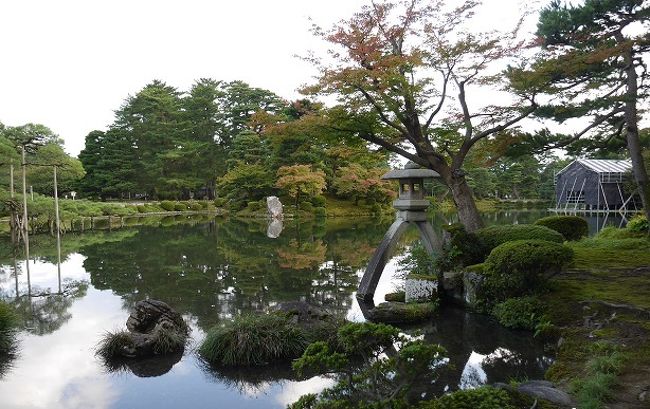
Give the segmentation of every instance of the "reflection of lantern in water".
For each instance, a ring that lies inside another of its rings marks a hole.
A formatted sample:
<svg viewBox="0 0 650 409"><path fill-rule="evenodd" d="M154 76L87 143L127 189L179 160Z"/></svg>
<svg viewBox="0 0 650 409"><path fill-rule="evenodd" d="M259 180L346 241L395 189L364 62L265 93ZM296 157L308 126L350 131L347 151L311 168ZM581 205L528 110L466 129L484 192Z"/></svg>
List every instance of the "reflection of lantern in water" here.
<svg viewBox="0 0 650 409"><path fill-rule="evenodd" d="M399 184L399 196L392 204L397 209L396 220L390 227L369 263L359 286L357 297L365 301L371 301L381 275L392 251L397 241L408 225L412 223L418 227L423 244L426 250L432 254L438 252L440 248L440 244L431 226L427 221L426 210L429 206L429 201L425 198L424 189L424 180L441 177L438 173L429 169L423 169L413 162L409 162L404 169L393 170L383 175L382 180L397 180Z"/></svg>

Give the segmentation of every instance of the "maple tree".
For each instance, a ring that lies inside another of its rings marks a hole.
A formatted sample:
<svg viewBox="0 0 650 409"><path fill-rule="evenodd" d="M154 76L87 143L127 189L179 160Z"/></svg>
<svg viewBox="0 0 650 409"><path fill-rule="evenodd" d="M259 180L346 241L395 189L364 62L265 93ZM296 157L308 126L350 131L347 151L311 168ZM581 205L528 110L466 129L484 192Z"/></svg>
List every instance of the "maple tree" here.
<svg viewBox="0 0 650 409"><path fill-rule="evenodd" d="M468 230L475 230L483 225L463 169L464 160L478 141L489 139L508 138L506 131L531 114L537 107L534 90L522 87L513 87L505 80L512 70L503 71L504 64L515 61L525 44L518 39L519 24L510 32L475 33L467 28L479 2L468 1L457 7L451 7L443 1L402 0L375 2L328 30L316 26L313 32L328 42L331 48L326 58L308 57L320 70L319 80L315 85L304 88L304 92L319 95L336 95L341 105L330 111L333 127L370 142L439 173L442 181L450 190L461 220ZM470 103L470 95L479 88L508 91L510 103L489 105L478 108Z"/></svg>
<svg viewBox="0 0 650 409"><path fill-rule="evenodd" d="M295 205L297 206L301 197L313 197L321 193L326 186L325 175L323 171L319 170L312 170L310 166L306 165L295 165L291 166L283 166L278 169L277 174L278 179L275 186L286 192L289 196L295 200Z"/></svg>

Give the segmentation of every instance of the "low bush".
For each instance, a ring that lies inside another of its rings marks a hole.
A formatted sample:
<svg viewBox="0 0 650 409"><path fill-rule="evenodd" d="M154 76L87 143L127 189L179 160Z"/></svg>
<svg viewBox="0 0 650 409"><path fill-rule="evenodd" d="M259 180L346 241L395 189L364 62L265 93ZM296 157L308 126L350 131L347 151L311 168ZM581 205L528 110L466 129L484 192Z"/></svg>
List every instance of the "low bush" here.
<svg viewBox="0 0 650 409"><path fill-rule="evenodd" d="M178 202L174 204L173 210L176 211L184 211L188 210L188 204L185 202Z"/></svg>
<svg viewBox="0 0 650 409"><path fill-rule="evenodd" d="M303 353L309 343L305 332L291 323L288 318L277 315L271 314L267 315L244 315L237 317L225 325L211 328L199 349L200 356L210 364L226 366L259 366L280 360L297 358Z"/></svg>
<svg viewBox="0 0 650 409"><path fill-rule="evenodd" d="M486 293L493 302L502 301L506 299L535 293L544 288L548 279L570 263L573 257L572 249L562 244L543 240L517 240L504 243L493 249L484 264L484 273L486 277L485 285Z"/></svg>
<svg viewBox="0 0 650 409"><path fill-rule="evenodd" d="M163 210L168 211L174 211L175 207L175 203L171 201L161 201L160 204L160 206Z"/></svg>
<svg viewBox="0 0 650 409"><path fill-rule="evenodd" d="M189 210L196 211L201 211L203 208L202 204L200 202L194 201L189 201L191 202L187 202L187 207L188 205Z"/></svg>
<svg viewBox="0 0 650 409"><path fill-rule="evenodd" d="M209 207L209 202L205 200L203 200L198 202L197 202L202 209L208 209Z"/></svg>
<svg viewBox="0 0 650 409"><path fill-rule="evenodd" d="M573 241L578 240L588 235L588 223L584 218L576 216L549 216L538 220L533 224L547 227L562 234L566 240Z"/></svg>
<svg viewBox="0 0 650 409"><path fill-rule="evenodd" d="M626 227L628 230L634 233L644 233L648 234L650 231L650 224L646 216L642 215L637 215L631 219L628 223Z"/></svg>
<svg viewBox="0 0 650 409"><path fill-rule="evenodd" d="M300 202L298 206L299 209L308 212L313 212L314 208L314 207L312 204L312 203L305 201L301 202Z"/></svg>
<svg viewBox="0 0 650 409"><path fill-rule="evenodd" d="M636 233L626 228L618 228L611 226L609 226L604 228L593 237L596 239L610 239L614 240L621 239L635 238L642 237L644 233Z"/></svg>
<svg viewBox="0 0 650 409"><path fill-rule="evenodd" d="M419 408L424 409L514 409L509 395L505 390L487 386L481 388L460 390L445 394L434 400L421 403Z"/></svg>
<svg viewBox="0 0 650 409"><path fill-rule="evenodd" d="M225 198L217 198L213 200L213 203L216 208L224 207L227 201L227 199Z"/></svg>
<svg viewBox="0 0 650 409"><path fill-rule="evenodd" d="M252 211L257 211L261 209L261 205L259 201L251 201L247 203L247 210Z"/></svg>
<svg viewBox="0 0 650 409"><path fill-rule="evenodd" d="M556 231L544 226L524 224L518 224L516 225L504 225L492 226L477 230L475 233L479 239L483 246L483 251L486 256L496 247L504 243L517 240L541 240L558 243L564 243L564 236Z"/></svg>
<svg viewBox="0 0 650 409"><path fill-rule="evenodd" d="M4 302L0 301L0 353L4 353L10 350L13 344L15 330L17 322L17 318L12 308Z"/></svg>
<svg viewBox="0 0 650 409"><path fill-rule="evenodd" d="M542 305L536 297L530 297L511 298L495 305L492 313L500 324L508 328L534 330L542 320Z"/></svg>

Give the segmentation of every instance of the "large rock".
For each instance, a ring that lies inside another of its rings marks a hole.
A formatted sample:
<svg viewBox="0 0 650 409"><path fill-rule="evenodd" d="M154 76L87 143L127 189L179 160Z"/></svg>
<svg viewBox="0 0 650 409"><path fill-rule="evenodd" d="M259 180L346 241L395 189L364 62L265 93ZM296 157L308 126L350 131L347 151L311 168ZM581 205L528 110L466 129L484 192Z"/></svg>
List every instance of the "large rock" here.
<svg viewBox="0 0 650 409"><path fill-rule="evenodd" d="M281 219L277 219L273 218L274 219L271 219L267 227L267 237L272 238L274 239L279 237L283 229L283 222Z"/></svg>
<svg viewBox="0 0 650 409"><path fill-rule="evenodd" d="M288 302L281 302L272 309L276 312L285 314L293 319L296 323L307 324L317 321L321 321L331 319L332 315L320 307L301 301L292 301Z"/></svg>
<svg viewBox="0 0 650 409"><path fill-rule="evenodd" d="M278 197L274 196L270 196L266 198L267 204L267 212L268 216L272 219L283 220L283 206Z"/></svg>
<svg viewBox="0 0 650 409"><path fill-rule="evenodd" d="M516 387L502 383L495 383L493 387L504 389L514 393L515 392L527 395L533 398L542 400L563 408L573 408L575 406L569 394L555 387L553 383L543 380L531 380L520 384Z"/></svg>
<svg viewBox="0 0 650 409"><path fill-rule="evenodd" d="M183 350L189 332L189 328L183 319L181 315L164 302L150 299L137 302L133 311L127 320L126 324L128 332L119 333L120 346L110 358L124 357L129 358L138 358L177 353Z"/></svg>

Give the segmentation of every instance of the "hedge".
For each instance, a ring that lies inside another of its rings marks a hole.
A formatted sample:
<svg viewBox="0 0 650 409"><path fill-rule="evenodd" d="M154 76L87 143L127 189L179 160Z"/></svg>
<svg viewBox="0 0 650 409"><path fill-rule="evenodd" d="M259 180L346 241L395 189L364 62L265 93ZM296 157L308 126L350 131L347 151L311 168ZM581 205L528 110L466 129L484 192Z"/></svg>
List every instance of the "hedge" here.
<svg viewBox="0 0 650 409"><path fill-rule="evenodd" d="M489 254L496 247L504 243L517 240L541 240L558 243L562 243L565 241L564 236L556 231L544 226L525 224L518 224L514 225L506 225L492 226L477 230L475 233L483 245L483 250L485 255Z"/></svg>
<svg viewBox="0 0 650 409"><path fill-rule="evenodd" d="M491 302L496 302L511 298L535 293L544 287L549 277L557 273L573 260L573 250L562 244L544 240L517 240L504 243L493 249L484 264L484 273L486 277L486 294Z"/></svg>
<svg viewBox="0 0 650 409"><path fill-rule="evenodd" d="M575 216L549 216L538 220L534 223L535 225L544 226L556 231L563 235L566 240L573 241L578 240L588 235L588 224L586 220L581 217Z"/></svg>

